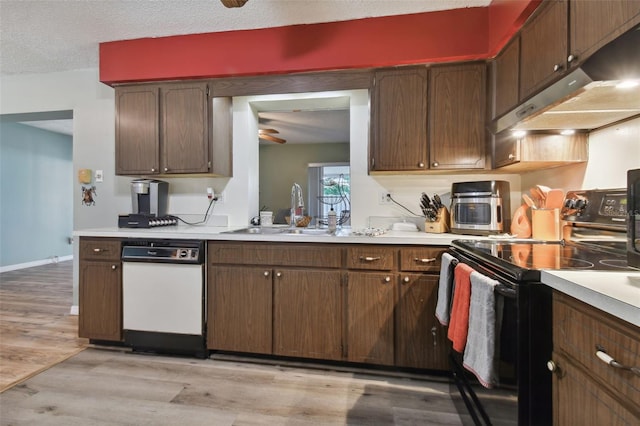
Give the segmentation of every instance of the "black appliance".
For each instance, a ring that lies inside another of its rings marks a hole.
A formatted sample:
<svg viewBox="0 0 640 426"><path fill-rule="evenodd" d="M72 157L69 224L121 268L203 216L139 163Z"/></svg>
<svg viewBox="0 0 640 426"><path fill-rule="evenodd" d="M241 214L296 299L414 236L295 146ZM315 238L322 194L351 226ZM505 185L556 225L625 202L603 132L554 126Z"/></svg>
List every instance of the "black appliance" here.
<svg viewBox="0 0 640 426"><path fill-rule="evenodd" d="M627 263L625 254L626 216L624 206L626 192L623 188L614 190L568 191L562 211L562 218L566 224L563 230L565 239L558 242L546 242L526 239L453 240L450 252L457 260L501 283L495 290L503 300L503 311L500 346L496 351L499 357L499 386L494 390L471 385L476 380L463 370L457 357L452 352L453 375L467 410L477 424L514 423L521 425L552 425L552 377L546 366L552 351L552 320L551 289L540 282L541 270L584 270L615 271L634 270Z"/></svg>
<svg viewBox="0 0 640 426"><path fill-rule="evenodd" d="M510 191L509 182L492 180L488 181L457 182L452 184L451 195L451 232L459 234L480 235L485 235L502 233L510 228Z"/></svg>
<svg viewBox="0 0 640 426"><path fill-rule="evenodd" d="M165 226L177 225L178 217L167 215L168 195L168 182L151 179L136 179L131 182L132 213L127 215L119 215L118 222L118 226L122 228L151 228Z"/></svg>
<svg viewBox="0 0 640 426"><path fill-rule="evenodd" d="M627 223L627 260L629 265L640 268L640 169L636 169L627 171L627 208L628 212Z"/></svg>

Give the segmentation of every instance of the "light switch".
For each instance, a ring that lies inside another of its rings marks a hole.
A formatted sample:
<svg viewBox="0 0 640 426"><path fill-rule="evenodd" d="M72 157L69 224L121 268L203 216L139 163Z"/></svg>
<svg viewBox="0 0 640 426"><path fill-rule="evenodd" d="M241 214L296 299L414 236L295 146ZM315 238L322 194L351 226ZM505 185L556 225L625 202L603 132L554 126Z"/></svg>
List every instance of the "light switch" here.
<svg viewBox="0 0 640 426"><path fill-rule="evenodd" d="M95 173L95 181L96 183L101 182L103 182L103 171L101 170L96 170Z"/></svg>

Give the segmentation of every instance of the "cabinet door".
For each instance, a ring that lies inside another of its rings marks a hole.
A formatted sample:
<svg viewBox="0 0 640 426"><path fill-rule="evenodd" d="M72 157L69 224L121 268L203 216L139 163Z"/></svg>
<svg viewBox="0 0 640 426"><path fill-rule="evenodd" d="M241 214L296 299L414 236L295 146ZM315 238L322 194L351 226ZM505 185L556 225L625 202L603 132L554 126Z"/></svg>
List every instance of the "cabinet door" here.
<svg viewBox="0 0 640 426"><path fill-rule="evenodd" d="M341 274L337 271L325 271L276 269L274 279L274 326L274 354L278 355L335 360L342 360L342 341L343 315L341 291Z"/></svg>
<svg viewBox="0 0 640 426"><path fill-rule="evenodd" d="M566 358L554 353L553 358L557 368L553 377L553 425L631 425L638 424L639 415L637 401L631 402L631 406L625 405L618 399L609 393L600 385L590 377L590 373L578 367ZM636 412L631 412L629 407L633 407L634 403Z"/></svg>
<svg viewBox="0 0 640 426"><path fill-rule="evenodd" d="M347 307L347 357L349 361L386 365L394 365L394 312L397 275L389 273L354 272L348 274Z"/></svg>
<svg viewBox="0 0 640 426"><path fill-rule="evenodd" d="M440 66L431 68L430 81L430 106L429 135L430 169L484 169L487 138L485 130L486 92L486 66L483 62L448 66Z"/></svg>
<svg viewBox="0 0 640 426"><path fill-rule="evenodd" d="M396 343L395 362L396 366L442 370L446 370L450 367L447 359L448 345L444 328L439 323L434 315L437 299L438 275L416 274L402 274L399 289L399 297L396 312L397 323L396 328Z"/></svg>
<svg viewBox="0 0 640 426"><path fill-rule="evenodd" d="M158 173L160 165L159 154L159 90L158 86L141 85L128 87L116 87L115 92L116 136L115 134L116 170L116 175L146 175Z"/></svg>
<svg viewBox="0 0 640 426"><path fill-rule="evenodd" d="M569 2L570 12L570 51L574 61L581 62L601 47L614 39L634 25L640 23L640 0L593 0L591 1L573 1Z"/></svg>
<svg viewBox="0 0 640 426"><path fill-rule="evenodd" d="M375 72L375 84L372 94L372 107L370 161L370 171L426 170L427 159L427 69L423 67L413 67L409 68Z"/></svg>
<svg viewBox="0 0 640 426"><path fill-rule="evenodd" d="M208 89L206 83L193 84L171 84L162 86L162 173L209 173L210 161L210 145L209 128L210 112L208 98Z"/></svg>
<svg viewBox="0 0 640 426"><path fill-rule="evenodd" d="M121 268L119 262L101 262L80 260L79 273L79 336L96 340L117 341L122 340L122 299Z"/></svg>
<svg viewBox="0 0 640 426"><path fill-rule="evenodd" d="M550 83L561 75L566 68L566 60L568 53L567 39L568 23L568 8L566 0L553 0L542 6L541 12L533 18L531 22L524 26L521 32L520 93L520 99L523 100Z"/></svg>
<svg viewBox="0 0 640 426"><path fill-rule="evenodd" d="M208 332L207 345L209 349L268 354L272 354L272 270L267 268L227 267L212 267L209 272L208 285Z"/></svg>
<svg viewBox="0 0 640 426"><path fill-rule="evenodd" d="M492 63L492 90L494 98L492 116L493 120L503 115L519 104L519 69L520 39L517 35L503 50Z"/></svg>

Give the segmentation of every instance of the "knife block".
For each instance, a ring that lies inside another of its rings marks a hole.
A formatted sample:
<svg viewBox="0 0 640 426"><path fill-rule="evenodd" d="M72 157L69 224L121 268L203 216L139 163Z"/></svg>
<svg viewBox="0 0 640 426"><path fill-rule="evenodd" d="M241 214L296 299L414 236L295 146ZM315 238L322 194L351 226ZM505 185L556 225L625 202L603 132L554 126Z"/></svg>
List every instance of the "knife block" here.
<svg viewBox="0 0 640 426"><path fill-rule="evenodd" d="M443 208L439 209L435 221L425 221L425 232L430 233L445 233L449 232L449 213L446 207L441 207Z"/></svg>

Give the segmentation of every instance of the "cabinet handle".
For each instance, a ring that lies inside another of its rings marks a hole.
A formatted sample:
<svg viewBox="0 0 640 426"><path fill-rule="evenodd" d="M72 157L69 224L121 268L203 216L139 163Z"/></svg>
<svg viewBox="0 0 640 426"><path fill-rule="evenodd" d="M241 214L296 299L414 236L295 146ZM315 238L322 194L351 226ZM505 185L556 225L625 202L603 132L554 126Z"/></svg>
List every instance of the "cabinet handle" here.
<svg viewBox="0 0 640 426"><path fill-rule="evenodd" d="M282 275L282 273L281 272L277 272L276 275L276 277L281 277Z"/></svg>
<svg viewBox="0 0 640 426"><path fill-rule="evenodd" d="M515 159L515 155L513 154L509 154L508 157L509 160L513 160Z"/></svg>
<svg viewBox="0 0 640 426"><path fill-rule="evenodd" d="M414 262L415 261L419 263L429 263L434 262L438 259L434 258L414 258Z"/></svg>
<svg viewBox="0 0 640 426"><path fill-rule="evenodd" d="M169 170L166 166L164 169L164 172L168 172Z"/></svg>
<svg viewBox="0 0 640 426"><path fill-rule="evenodd" d="M156 172L156 169L155 168L151 168L151 172Z"/></svg>
<svg viewBox="0 0 640 426"><path fill-rule="evenodd" d="M438 167L439 165L440 164L436 161L437 162L433 162L432 165L434 167Z"/></svg>
<svg viewBox="0 0 640 426"><path fill-rule="evenodd" d="M113 270L116 270L117 268L117 264L116 266L115 264L111 266L112 271Z"/></svg>
<svg viewBox="0 0 640 426"><path fill-rule="evenodd" d="M404 277L403 280L404 283L408 283L410 280L410 278L408 277Z"/></svg>
<svg viewBox="0 0 640 426"><path fill-rule="evenodd" d="M367 257L360 256L360 260L362 261L369 262L377 261L381 259L381 257L375 257L365 256Z"/></svg>
<svg viewBox="0 0 640 426"><path fill-rule="evenodd" d="M437 330L436 326L433 326L431 329L431 331L433 339L433 346L436 347L437 345Z"/></svg>
<svg viewBox="0 0 640 426"><path fill-rule="evenodd" d="M99 252L104 251L100 248L95 248L92 250L96 253L101 253Z"/></svg>
<svg viewBox="0 0 640 426"><path fill-rule="evenodd" d="M392 279L388 276L384 278L384 282L387 283L389 283L391 280Z"/></svg>
<svg viewBox="0 0 640 426"><path fill-rule="evenodd" d="M558 72L562 70L563 68L564 67L560 64L555 64L553 68L554 73L555 72Z"/></svg>
<svg viewBox="0 0 640 426"><path fill-rule="evenodd" d="M558 367L556 363L552 360L548 360L550 361L547 361L547 368L550 372L554 372L558 371Z"/></svg>
<svg viewBox="0 0 640 426"><path fill-rule="evenodd" d="M421 163L418 163L418 167L423 168L425 167L425 164L423 162L419 162Z"/></svg>
<svg viewBox="0 0 640 426"><path fill-rule="evenodd" d="M574 60L578 58L575 55L571 54L567 57L567 62L570 63L574 61Z"/></svg>
<svg viewBox="0 0 640 426"><path fill-rule="evenodd" d="M636 375L640 377L640 367L627 366L622 364L617 361L607 353L603 347L599 345L595 345L597 350L595 354L598 358L606 364L617 369L626 370L630 371Z"/></svg>
<svg viewBox="0 0 640 426"><path fill-rule="evenodd" d="M264 271L264 273L263 273L265 277L267 277L271 274L270 273L269 271Z"/></svg>

